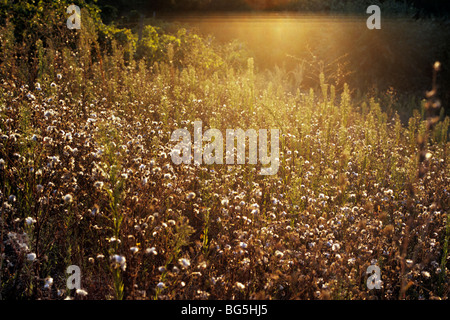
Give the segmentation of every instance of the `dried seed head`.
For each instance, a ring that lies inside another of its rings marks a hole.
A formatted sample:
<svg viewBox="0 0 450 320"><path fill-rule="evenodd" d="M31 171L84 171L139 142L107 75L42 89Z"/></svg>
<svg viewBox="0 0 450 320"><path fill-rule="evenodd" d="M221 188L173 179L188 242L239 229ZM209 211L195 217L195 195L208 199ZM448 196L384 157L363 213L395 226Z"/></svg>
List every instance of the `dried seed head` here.
<svg viewBox="0 0 450 320"><path fill-rule="evenodd" d="M71 203L73 200L73 198L71 194L65 194L67 195L63 196L63 199L65 203Z"/></svg>
<svg viewBox="0 0 450 320"><path fill-rule="evenodd" d="M440 71L441 67L441 63L438 61L435 62L433 67L435 71Z"/></svg>

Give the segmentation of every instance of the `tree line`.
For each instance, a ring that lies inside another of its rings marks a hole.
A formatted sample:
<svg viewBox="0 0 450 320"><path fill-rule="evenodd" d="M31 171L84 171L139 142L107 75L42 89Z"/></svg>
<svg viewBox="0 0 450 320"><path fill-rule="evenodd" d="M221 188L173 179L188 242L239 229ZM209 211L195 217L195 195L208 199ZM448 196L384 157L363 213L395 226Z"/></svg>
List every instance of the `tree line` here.
<svg viewBox="0 0 450 320"><path fill-rule="evenodd" d="M105 15L109 15L113 19L131 11L137 11L146 15L152 14L155 11L168 11L172 12L177 11L244 11L253 10L274 11L278 10L299 11L318 11L325 12L329 11L350 10L359 6L374 4L372 0L292 0L151 0L147 1L143 0L89 0L86 2L94 2L101 8ZM450 2L447 0L378 0L380 4L389 3L389 9L403 6L414 8L417 17L431 16L440 17L444 16L448 17L450 13Z"/></svg>

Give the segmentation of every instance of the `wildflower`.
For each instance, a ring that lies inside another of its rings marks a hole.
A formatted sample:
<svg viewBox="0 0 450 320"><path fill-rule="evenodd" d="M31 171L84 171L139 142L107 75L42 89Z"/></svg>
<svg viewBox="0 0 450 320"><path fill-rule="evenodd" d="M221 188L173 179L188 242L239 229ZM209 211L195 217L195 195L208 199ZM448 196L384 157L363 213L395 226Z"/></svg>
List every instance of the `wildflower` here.
<svg viewBox="0 0 450 320"><path fill-rule="evenodd" d="M177 261L181 264L179 265L181 265L185 268L186 268L190 266L190 262L189 260L185 258L182 258Z"/></svg>
<svg viewBox="0 0 450 320"><path fill-rule="evenodd" d="M115 254L116 255L111 256L110 259L112 262L113 267L116 268L120 267L124 272L126 268L126 258L123 256Z"/></svg>
<svg viewBox="0 0 450 320"><path fill-rule="evenodd" d="M282 258L284 255L281 251L277 250L275 252L275 256L278 258Z"/></svg>
<svg viewBox="0 0 450 320"><path fill-rule="evenodd" d="M255 209L259 209L259 205L257 203L253 203L251 206L251 208L257 210Z"/></svg>
<svg viewBox="0 0 450 320"><path fill-rule="evenodd" d="M137 253L139 250L139 248L137 247L131 247L130 250L133 254Z"/></svg>
<svg viewBox="0 0 450 320"><path fill-rule="evenodd" d="M76 290L76 294L77 294L83 297L88 295L87 291L86 291L82 289L78 289Z"/></svg>
<svg viewBox="0 0 450 320"><path fill-rule="evenodd" d="M62 75L58 73L57 75L57 79L60 80L62 79Z"/></svg>
<svg viewBox="0 0 450 320"><path fill-rule="evenodd" d="M0 158L0 169L4 169L5 163L4 159L2 158Z"/></svg>
<svg viewBox="0 0 450 320"><path fill-rule="evenodd" d="M157 285L158 290L159 289L161 289L165 288L165 284L163 282L159 282Z"/></svg>
<svg viewBox="0 0 450 320"><path fill-rule="evenodd" d="M37 192L42 192L44 188L41 184L38 184L36 187Z"/></svg>
<svg viewBox="0 0 450 320"><path fill-rule="evenodd" d="M160 266L159 268L158 266L158 271L162 273L166 271L166 268L164 266Z"/></svg>
<svg viewBox="0 0 450 320"><path fill-rule="evenodd" d="M31 140L36 142L38 140L38 136L35 134L33 134L31 138Z"/></svg>
<svg viewBox="0 0 450 320"><path fill-rule="evenodd" d="M65 194L67 195L63 196L63 199L66 204L69 203L71 203L73 200L73 198L71 194Z"/></svg>
<svg viewBox="0 0 450 320"><path fill-rule="evenodd" d="M47 289L53 284L53 278L49 277L48 277L45 279L45 283L44 288Z"/></svg>
<svg viewBox="0 0 450 320"><path fill-rule="evenodd" d="M224 206L228 206L229 202L228 199L223 199L221 202L222 205Z"/></svg>
<svg viewBox="0 0 450 320"><path fill-rule="evenodd" d="M98 214L100 210L99 206L96 204L94 204L94 206L90 211L91 215L94 216Z"/></svg>
<svg viewBox="0 0 450 320"><path fill-rule="evenodd" d="M239 290L243 290L245 289L245 285L240 282L236 282L235 284L236 286Z"/></svg>
<svg viewBox="0 0 450 320"><path fill-rule="evenodd" d="M94 183L94 187L97 189L101 189L102 188L104 183L101 181L97 181Z"/></svg>
<svg viewBox="0 0 450 320"><path fill-rule="evenodd" d="M30 261L34 261L36 258L36 254L34 253L31 253L27 254L27 260Z"/></svg>
<svg viewBox="0 0 450 320"><path fill-rule="evenodd" d="M117 237L112 236L114 237L112 237L106 240L109 240L110 244L111 242L115 242L118 241L116 242L121 243L121 240L116 238Z"/></svg>
<svg viewBox="0 0 450 320"><path fill-rule="evenodd" d="M36 222L36 221L35 219L31 217L27 217L25 220L26 224L29 225L30 225Z"/></svg>
<svg viewBox="0 0 450 320"><path fill-rule="evenodd" d="M340 245L338 243L334 243L332 246L332 250L335 251L340 249Z"/></svg>
<svg viewBox="0 0 450 320"><path fill-rule="evenodd" d="M245 247L246 249L248 245L246 245L248 244L244 242L240 242L239 245L240 247L245 249Z"/></svg>
<svg viewBox="0 0 450 320"><path fill-rule="evenodd" d="M16 202L17 199L15 195L10 195L8 199L9 202L11 203Z"/></svg>
<svg viewBox="0 0 450 320"><path fill-rule="evenodd" d="M157 255L157 251L155 247L150 247L152 248L147 248L145 251L146 254L150 254Z"/></svg>
<svg viewBox="0 0 450 320"><path fill-rule="evenodd" d="M194 192L190 192L187 196L186 198L189 200L191 200L195 198L196 194Z"/></svg>
<svg viewBox="0 0 450 320"><path fill-rule="evenodd" d="M49 85L53 88L57 87L55 86L57 85L53 82Z"/></svg>

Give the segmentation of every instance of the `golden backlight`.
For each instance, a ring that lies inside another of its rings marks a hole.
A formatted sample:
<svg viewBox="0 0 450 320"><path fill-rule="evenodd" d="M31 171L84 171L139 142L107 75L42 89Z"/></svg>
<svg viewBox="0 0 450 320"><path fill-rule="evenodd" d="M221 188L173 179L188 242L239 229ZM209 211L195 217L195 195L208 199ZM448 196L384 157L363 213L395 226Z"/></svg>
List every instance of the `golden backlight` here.
<svg viewBox="0 0 450 320"><path fill-rule="evenodd" d="M269 9L274 8L285 5L292 1L293 0L245 0L246 3L251 7L255 9Z"/></svg>
<svg viewBox="0 0 450 320"><path fill-rule="evenodd" d="M397 79L414 69L417 60L424 62L427 58L425 52L416 52L417 42L416 37L422 25L411 20L394 19L382 18L382 30L368 30L366 23L368 16L364 13L359 16L334 16L297 14L296 13L258 13L206 15L181 15L174 17L164 17L169 20L177 21L196 28L200 33L213 35L219 42L226 42L237 39L245 44L255 59L256 67L272 69L276 67L282 67L293 71L301 62L315 63L315 68L309 71L316 75L322 70L328 78L333 73L339 72L337 62L346 63L352 69L346 71L355 74L360 74L357 85L361 85L361 79L366 83L381 83L387 81L391 84L398 82L402 85L406 83ZM270 6L276 2L264 2Z"/></svg>

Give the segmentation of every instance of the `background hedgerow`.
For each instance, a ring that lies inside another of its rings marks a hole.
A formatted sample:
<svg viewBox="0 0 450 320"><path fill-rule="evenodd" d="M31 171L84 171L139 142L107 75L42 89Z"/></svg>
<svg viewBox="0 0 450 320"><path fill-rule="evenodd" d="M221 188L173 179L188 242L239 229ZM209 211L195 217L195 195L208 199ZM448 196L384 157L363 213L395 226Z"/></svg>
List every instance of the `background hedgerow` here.
<svg viewBox="0 0 450 320"><path fill-rule="evenodd" d="M277 78L258 71L249 52L236 43L221 44L182 28L172 32L159 26L146 25L141 39L129 30L103 25L94 6L83 10L83 29L75 32L55 23L64 15L66 2L62 1L55 7L30 5L26 12L31 19L1 21L0 120L0 293L2 299L395 299L402 297L410 299L448 298L449 186L448 128L450 121L441 111L439 123L431 129L426 126L426 102L420 104L404 124L396 110L393 92L354 94L345 82L340 91L321 73L316 73L318 86L309 90L289 90ZM275 176L260 176L254 165L174 165L171 160L171 131L185 127L192 132L194 120L201 120L206 128L280 128L280 169ZM376 263L381 268L383 284L381 290L369 291L366 285L368 266ZM67 290L65 270L70 265L80 266L82 291ZM419 155L418 138L428 131L426 173L418 179ZM23 5L8 4L10 10L23 10Z"/></svg>

